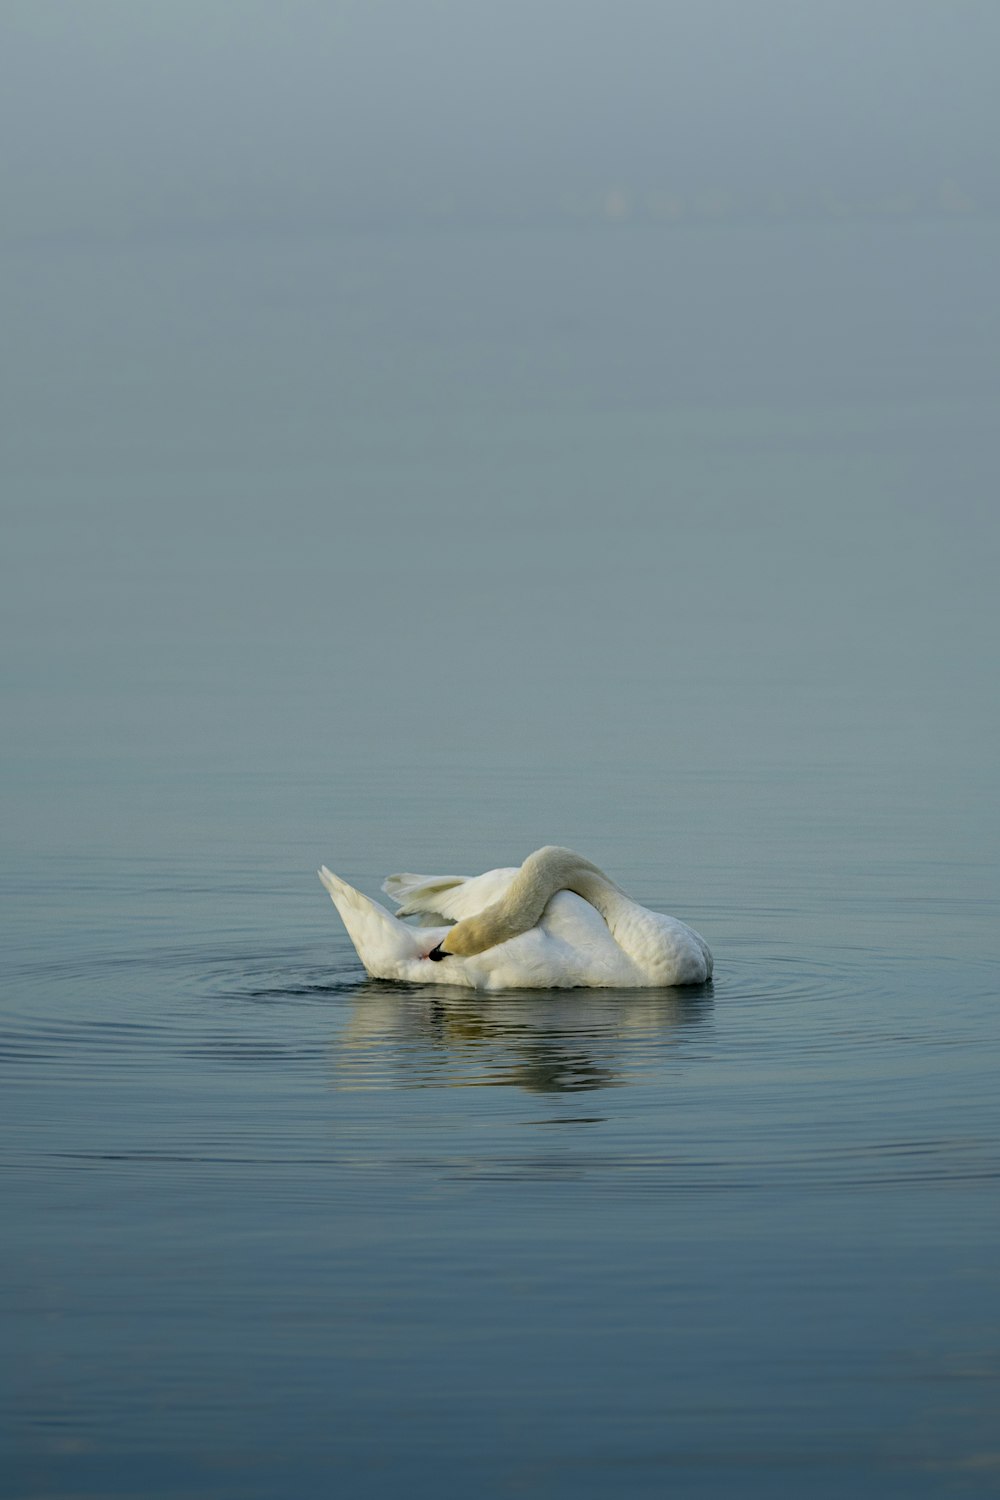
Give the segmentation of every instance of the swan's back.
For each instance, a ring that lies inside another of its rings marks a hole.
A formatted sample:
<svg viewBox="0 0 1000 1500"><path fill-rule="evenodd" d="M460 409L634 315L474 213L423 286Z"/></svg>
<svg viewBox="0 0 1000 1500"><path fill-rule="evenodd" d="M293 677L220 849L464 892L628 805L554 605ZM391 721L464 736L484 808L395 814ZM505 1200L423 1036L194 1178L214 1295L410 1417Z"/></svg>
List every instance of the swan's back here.
<svg viewBox="0 0 1000 1500"><path fill-rule="evenodd" d="M562 890L551 897L538 924L510 940L472 956L457 960L474 988L491 991L521 988L631 987L644 984L642 971L616 942L603 917L589 902L572 892Z"/></svg>

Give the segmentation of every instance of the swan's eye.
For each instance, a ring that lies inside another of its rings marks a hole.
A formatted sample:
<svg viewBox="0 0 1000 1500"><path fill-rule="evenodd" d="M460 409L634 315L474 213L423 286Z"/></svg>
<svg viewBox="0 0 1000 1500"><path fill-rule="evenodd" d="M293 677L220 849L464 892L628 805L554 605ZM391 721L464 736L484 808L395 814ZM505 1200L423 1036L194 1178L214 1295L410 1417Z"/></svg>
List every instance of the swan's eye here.
<svg viewBox="0 0 1000 1500"><path fill-rule="evenodd" d="M439 944L431 950L427 956L430 961L438 962L450 956L447 952L443 951Z"/></svg>

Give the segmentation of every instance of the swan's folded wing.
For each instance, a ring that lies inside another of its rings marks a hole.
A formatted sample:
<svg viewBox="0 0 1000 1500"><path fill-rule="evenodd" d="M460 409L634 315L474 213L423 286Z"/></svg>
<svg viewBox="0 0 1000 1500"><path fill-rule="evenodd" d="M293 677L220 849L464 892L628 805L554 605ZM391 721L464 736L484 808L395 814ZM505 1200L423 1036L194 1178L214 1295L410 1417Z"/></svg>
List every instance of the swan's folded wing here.
<svg viewBox="0 0 1000 1500"><path fill-rule="evenodd" d="M389 876L382 885L383 891L399 903L398 917L416 915L439 921L455 922L477 914L504 894L517 871L514 867L489 871L476 877L424 876L403 873Z"/></svg>
<svg viewBox="0 0 1000 1500"><path fill-rule="evenodd" d="M396 916L403 917L423 913L441 915L440 900L449 891L464 884L468 877L418 875L409 873L401 873L388 876L382 885L382 890L400 905Z"/></svg>

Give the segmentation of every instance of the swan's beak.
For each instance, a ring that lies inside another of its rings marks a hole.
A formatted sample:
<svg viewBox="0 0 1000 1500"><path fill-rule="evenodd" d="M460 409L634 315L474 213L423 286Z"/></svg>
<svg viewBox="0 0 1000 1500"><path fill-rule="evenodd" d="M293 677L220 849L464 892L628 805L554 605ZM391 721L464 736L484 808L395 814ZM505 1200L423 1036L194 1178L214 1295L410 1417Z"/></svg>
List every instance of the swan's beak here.
<svg viewBox="0 0 1000 1500"><path fill-rule="evenodd" d="M440 943L428 953L427 958L432 961L438 962L450 956L447 952L443 950Z"/></svg>

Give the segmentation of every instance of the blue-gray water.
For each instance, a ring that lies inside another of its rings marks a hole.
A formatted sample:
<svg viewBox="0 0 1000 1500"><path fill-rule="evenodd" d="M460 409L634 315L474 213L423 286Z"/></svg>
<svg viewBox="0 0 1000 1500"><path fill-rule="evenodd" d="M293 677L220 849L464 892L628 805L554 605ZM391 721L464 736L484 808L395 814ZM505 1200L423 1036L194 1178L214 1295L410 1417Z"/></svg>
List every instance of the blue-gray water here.
<svg viewBox="0 0 1000 1500"><path fill-rule="evenodd" d="M5 644L3 1081L4 1497L546 1496L979 1496L1000 1488L1000 1171L996 756L998 227L982 221L674 230L611 228L47 246L4 255ZM372 894L392 869L468 872L516 861L545 841L575 846L642 900L694 923L716 951L716 982L704 992L473 996L368 983L313 872L323 861Z"/></svg>

